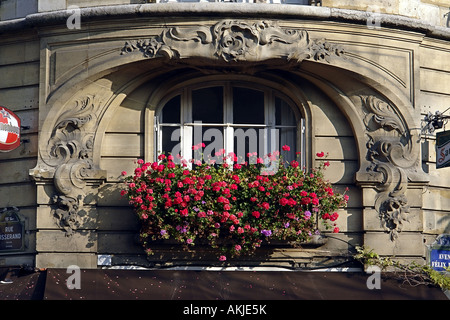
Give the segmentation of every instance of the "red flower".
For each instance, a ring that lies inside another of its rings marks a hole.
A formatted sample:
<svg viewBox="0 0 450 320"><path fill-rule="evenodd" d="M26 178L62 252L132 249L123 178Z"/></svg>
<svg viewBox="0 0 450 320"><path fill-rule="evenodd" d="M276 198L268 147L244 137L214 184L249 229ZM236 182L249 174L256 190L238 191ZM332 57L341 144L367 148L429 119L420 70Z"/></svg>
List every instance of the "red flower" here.
<svg viewBox="0 0 450 320"><path fill-rule="evenodd" d="M304 205L309 205L307 204L311 203L311 198L307 197L305 197L301 199L301 203Z"/></svg>
<svg viewBox="0 0 450 320"><path fill-rule="evenodd" d="M182 159L180 164L173 163L174 155L159 155L154 163L144 163L141 159L132 177L123 177L127 187L120 192L134 208L144 226L152 229L159 228L152 237L163 239L174 238L184 244L194 244L193 237L204 238L211 245L217 245L216 239L226 237L235 242L228 249L233 257L242 253L251 253L262 243L265 230L280 230L272 236L295 241L304 241L308 239L308 231L314 228L312 219L307 219L309 211L321 212L318 216L332 232L341 232L334 222L339 217L336 211L348 201L348 196L334 193L330 184L323 179L320 171L330 164L325 162L309 172L297 170L301 163L295 160L290 161L290 167L280 166L278 174L274 175L259 172L260 165L253 163L237 163L235 155L221 150L217 153L223 156L226 163L232 164L232 160L236 160L233 170L226 170L221 166L216 166L205 162L188 170L188 161ZM270 154L260 157L255 153L249 154L251 160L262 164L264 159L279 156L280 151L275 151ZM327 153L321 152L315 155L319 158L325 157ZM281 149L285 152L291 149L285 144ZM196 150L203 148L203 144L196 144ZM223 262L227 257L218 255Z"/></svg>
<svg viewBox="0 0 450 320"><path fill-rule="evenodd" d="M337 212L335 212L331 215L330 219L331 221L335 221L339 216Z"/></svg>
<svg viewBox="0 0 450 320"><path fill-rule="evenodd" d="M292 160L290 164L292 166L290 167L296 168L300 165L299 164L297 161L293 160Z"/></svg>

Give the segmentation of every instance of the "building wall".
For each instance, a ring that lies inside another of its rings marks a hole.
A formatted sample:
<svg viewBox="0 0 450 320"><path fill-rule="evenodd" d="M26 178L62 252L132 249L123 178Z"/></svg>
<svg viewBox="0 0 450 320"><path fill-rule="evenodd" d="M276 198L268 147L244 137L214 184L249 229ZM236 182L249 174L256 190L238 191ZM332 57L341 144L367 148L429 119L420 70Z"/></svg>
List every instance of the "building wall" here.
<svg viewBox="0 0 450 320"><path fill-rule="evenodd" d="M430 180L429 187L424 190L423 200L424 220L423 218L424 230L424 234L426 234L427 243L434 242L434 234L450 233L450 218L448 212L450 205L449 181L450 173L450 168L446 168L436 169L436 161L435 134L424 134L422 138L422 163L425 172L429 174ZM433 114L437 111L444 112L450 105L450 89L446 84L450 79L450 48L448 42L436 39L427 39L422 44L420 50L420 62L421 90L419 102L422 116L424 116L430 112ZM442 129L435 132L439 132L449 128L448 124Z"/></svg>
<svg viewBox="0 0 450 320"><path fill-rule="evenodd" d="M25 224L26 231L25 238L25 251L20 253L14 252L0 255L0 265L21 264L34 265L36 220L36 201L37 197L36 186L27 172L37 164L37 158L39 99L39 43L34 32L16 34L12 37L0 37L0 71L1 75L0 80L0 104L14 112L21 118L22 126L28 126L28 130L22 130L22 140L29 140L11 152L0 153L0 170L1 174L0 185L0 209L15 207L20 209L19 216Z"/></svg>
<svg viewBox="0 0 450 320"><path fill-rule="evenodd" d="M27 250L19 254L1 254L0 261L5 264L34 264L39 267L65 267L72 264L90 268L97 267L97 257L102 254L111 255L113 264L122 264L211 263L209 256L183 252L172 244L160 247L157 255L148 262L137 243L138 222L127 202L120 196L122 171L132 172L136 158L152 159L152 109L148 107L149 97L159 86L181 74L185 77L204 75L206 70L227 68L227 63L217 59L210 47L197 42L179 42L174 38L165 38L166 44L175 56L171 58L145 56L136 46L124 52L127 41L157 37L171 28L178 27L181 32L205 31L221 21L239 21L247 25L260 21L261 14L275 22L276 30L306 30L314 46L313 52L300 63L288 61L285 46L278 45L263 53L271 58L266 71L255 75L268 80L277 79L282 90L292 89L308 110L308 165L316 164L315 152L328 151L331 165L326 174L337 190L349 189L350 202L348 208L341 210L338 225L341 230L318 249L275 248L265 257L258 257L246 262L304 266L316 266L330 256L332 263L348 260L351 247L363 244L382 254L424 262L427 247L439 233L449 233L449 186L446 179L450 169L435 169L434 135L419 135L422 117L429 111L445 110L449 104L446 77L450 77L448 33L443 29L424 28L421 21L410 20L393 28L395 16L381 22L381 28L370 28L362 22L366 12L352 11L353 16L342 19L348 11L334 11L335 18L329 19L327 8L310 11L305 7L240 5L240 16L218 4L176 6L148 4L137 17L126 8L115 10L107 21L101 19L103 12L81 11L81 29L67 29L66 24L67 15L45 13L40 19L0 23L0 68L7 77L0 78L0 104L13 110L30 129L22 132L29 141L13 152L0 154L0 166L3 174L0 178L0 208L16 206L27 223ZM402 209L409 219L397 228L387 227L386 216ZM259 60L243 62L252 66L260 64ZM386 212L387 202L393 206ZM164 17L171 13L171 22Z"/></svg>

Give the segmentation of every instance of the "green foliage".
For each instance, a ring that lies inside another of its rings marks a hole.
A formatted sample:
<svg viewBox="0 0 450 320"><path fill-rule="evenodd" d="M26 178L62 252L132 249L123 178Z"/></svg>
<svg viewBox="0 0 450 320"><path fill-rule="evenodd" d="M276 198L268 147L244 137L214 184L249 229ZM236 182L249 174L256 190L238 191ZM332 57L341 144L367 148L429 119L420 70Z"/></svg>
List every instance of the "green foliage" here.
<svg viewBox="0 0 450 320"><path fill-rule="evenodd" d="M157 162L149 163L139 160L133 176L125 178L127 187L122 191L122 195L126 196L140 219L141 225L141 241L148 253L152 254L151 245L155 240L174 239L188 248L200 242L223 251L219 259L225 261L227 253L233 256L253 253L264 241L283 240L298 242L308 241L311 235L317 232L317 221L322 221L336 232L339 231L334 222L338 217L336 210L347 205L348 196L335 193L330 183L323 178L323 169L330 163L324 162L317 168L307 172L294 160L289 163L280 162L279 153L268 155L274 163L275 171L267 172L262 159L258 158L252 163L238 163L236 156L232 154L223 155L223 163L209 163L198 161L192 161L192 169L188 169L188 163L182 159L177 164L175 156L160 154ZM289 146L283 146L283 151L289 151ZM323 157L325 153L319 153L317 157Z"/></svg>
<svg viewBox="0 0 450 320"><path fill-rule="evenodd" d="M390 257L381 257L371 249L366 248L363 246L357 246L356 249L357 253L354 256L355 259L365 265L374 265L379 267L383 270L390 269L406 282L417 284L429 284L440 287L444 290L450 290L450 267L446 269L446 272L439 272L426 265L420 265L414 262L406 265L394 260Z"/></svg>

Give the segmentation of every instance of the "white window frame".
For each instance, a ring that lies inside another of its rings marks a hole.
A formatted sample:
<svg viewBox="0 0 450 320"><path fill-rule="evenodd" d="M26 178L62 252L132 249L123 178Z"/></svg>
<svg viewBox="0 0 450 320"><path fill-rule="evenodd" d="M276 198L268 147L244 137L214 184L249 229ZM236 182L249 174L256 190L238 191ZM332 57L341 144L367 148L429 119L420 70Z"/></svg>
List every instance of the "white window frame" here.
<svg viewBox="0 0 450 320"><path fill-rule="evenodd" d="M214 81L207 83L199 83L187 86L182 89L168 93L160 102L155 112L154 122L155 126L154 145L154 160L162 149L162 140L161 127L166 126L176 126L180 128L181 152L182 158L187 160L189 167L192 156L192 147L191 143L193 136L193 127L199 124L193 122L192 115L192 91L205 88L214 87L223 87L223 104L224 114L222 123L202 123L201 126L206 126L223 127L224 139L223 146L227 153L234 150L234 128L240 128L245 127L252 128L271 129L284 128L288 127L292 128L295 126L290 126L276 125L275 112L275 99L278 97L287 102L295 114L296 118L296 150L301 152L300 165L305 167L306 161L306 155L305 120L298 108L289 97L273 88L249 82L228 80L229 81ZM233 87L241 87L260 91L264 93L264 124L238 124L233 123ZM180 123L164 123L164 119L162 119L162 111L167 102L180 94ZM281 151L281 144L278 149ZM264 155L269 152L263 152Z"/></svg>

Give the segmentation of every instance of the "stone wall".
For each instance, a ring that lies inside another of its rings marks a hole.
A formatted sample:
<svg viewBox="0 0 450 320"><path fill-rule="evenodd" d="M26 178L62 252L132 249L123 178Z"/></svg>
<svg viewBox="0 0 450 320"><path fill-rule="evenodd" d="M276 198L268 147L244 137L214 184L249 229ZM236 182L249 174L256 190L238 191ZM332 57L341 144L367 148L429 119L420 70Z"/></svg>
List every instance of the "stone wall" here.
<svg viewBox="0 0 450 320"><path fill-rule="evenodd" d="M422 207L424 212L423 225L426 243L431 244L434 240L436 234L446 233L450 233L450 219L449 215L450 201L450 192L449 188L450 168L446 168L436 169L435 133L449 129L448 123L443 129L438 130L432 134L425 132L422 138L422 164L425 172L429 174L430 182L429 186L424 190ZM420 50L420 61L421 91L420 98L418 102L421 108L421 113L423 117L430 112L434 114L437 111L444 112L450 105L450 92L449 88L446 84L450 79L450 47L447 41L442 41L435 39L427 39L422 44ZM448 111L444 114L448 115Z"/></svg>
<svg viewBox="0 0 450 320"><path fill-rule="evenodd" d="M428 111L445 110L450 104L446 79L450 76L448 33L444 28L431 27L422 21L396 20L395 16L384 16L380 28L368 28L365 22L366 12L321 8L238 4L240 14L220 4L150 4L139 8L139 14L129 6L99 10L82 9L81 29L66 29L67 13L43 13L20 20L0 23L0 69L5 77L0 77L0 104L13 110L30 129L22 132L29 141L13 152L0 154L0 208L16 206L27 223L27 250L20 254L1 254L3 264L35 263L39 267L66 267L71 264L96 269L98 255L111 255L113 264L200 263L199 256L183 253L174 245L159 248L161 253L148 263L136 241L138 224L125 199L121 198L120 171L133 172L134 160L141 158L151 160L153 156L153 116L158 95L179 82L230 73L230 62L217 55L216 48L207 39L214 26L234 24L239 29L265 25L263 29L254 29L253 35L271 31L278 35L303 34L304 46L292 46L287 41L255 42L257 55L240 57L240 64L232 64L231 74L245 81L263 81L292 96L307 117L307 163L312 166L317 163L315 152L329 151L330 168L326 175L339 191L349 187L350 207L340 212L339 233L332 235L326 245L316 250L276 248L264 262L273 264L318 266L320 261L345 261L352 246L364 244L383 255L424 261L426 247L439 233L448 232L448 169L435 170L434 135L420 135L421 120ZM141 43L156 44L151 52ZM108 21L101 18L108 13Z"/></svg>
<svg viewBox="0 0 450 320"><path fill-rule="evenodd" d="M25 34L20 33L0 38L0 85L0 105L9 109L15 113L21 118L22 126L30 128L22 131L22 140L26 140L21 146L13 151L5 153L0 153L0 209L16 207L20 210L19 216L25 226L25 250L21 252L15 252L0 254L0 265L34 265L36 218L36 202L37 196L35 184L27 172L36 165L38 153L37 145L38 141L39 88L40 49L38 40L33 32Z"/></svg>

